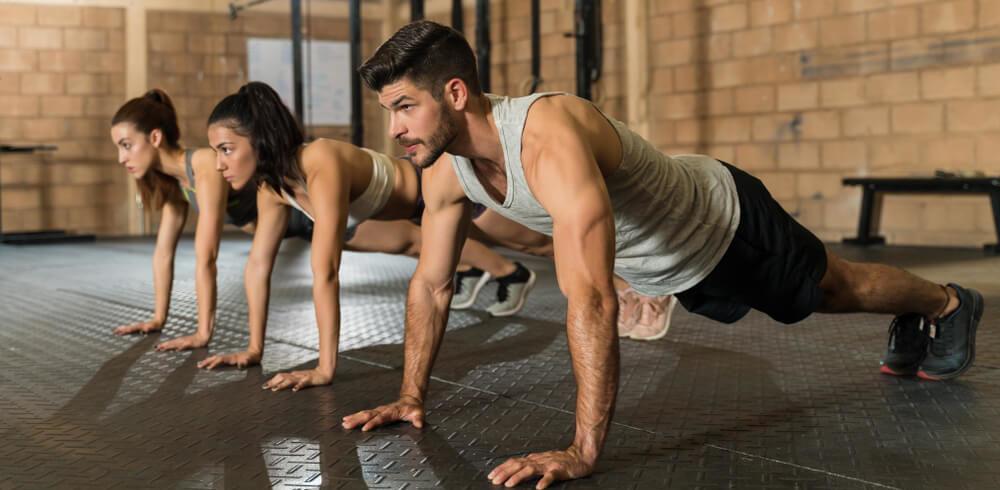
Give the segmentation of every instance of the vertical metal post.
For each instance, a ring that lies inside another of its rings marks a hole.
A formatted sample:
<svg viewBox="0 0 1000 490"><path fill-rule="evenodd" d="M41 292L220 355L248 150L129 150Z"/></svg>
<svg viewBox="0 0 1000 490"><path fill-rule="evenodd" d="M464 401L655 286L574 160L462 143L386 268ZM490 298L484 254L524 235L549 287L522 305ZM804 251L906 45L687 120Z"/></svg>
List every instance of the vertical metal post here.
<svg viewBox="0 0 1000 490"><path fill-rule="evenodd" d="M351 76L351 111L352 143L356 146L363 146L364 138L362 97L360 76L358 72L361 62L361 0L349 0L349 24Z"/></svg>
<svg viewBox="0 0 1000 490"><path fill-rule="evenodd" d="M411 0L410 4L411 12L411 22L420 20L424 19L424 0Z"/></svg>
<svg viewBox="0 0 1000 490"><path fill-rule="evenodd" d="M462 0L452 0L451 22L452 28L464 34L464 15L462 3Z"/></svg>
<svg viewBox="0 0 1000 490"><path fill-rule="evenodd" d="M476 51L478 63L478 71L481 87L484 92L490 92L490 55L491 51L490 38L490 31L489 27L490 19L489 0L477 0L476 7Z"/></svg>
<svg viewBox="0 0 1000 490"><path fill-rule="evenodd" d="M593 3L589 0L575 0L575 27L576 63L576 79L577 95L582 98L591 99L591 78L589 56L591 43L589 38L593 35L590 20L592 16Z"/></svg>
<svg viewBox="0 0 1000 490"><path fill-rule="evenodd" d="M296 117L300 124L304 126L303 73L302 48L303 35L302 34L302 17L301 0L290 0L291 4L292 55L293 67L293 84L294 112Z"/></svg>
<svg viewBox="0 0 1000 490"><path fill-rule="evenodd" d="M990 244L985 246L986 251L993 255L1000 255L1000 190L994 190L989 193L995 230L998 240L996 244Z"/></svg>
<svg viewBox="0 0 1000 490"><path fill-rule="evenodd" d="M541 80L540 73L540 0L531 0L531 68L532 78L529 93L535 93Z"/></svg>

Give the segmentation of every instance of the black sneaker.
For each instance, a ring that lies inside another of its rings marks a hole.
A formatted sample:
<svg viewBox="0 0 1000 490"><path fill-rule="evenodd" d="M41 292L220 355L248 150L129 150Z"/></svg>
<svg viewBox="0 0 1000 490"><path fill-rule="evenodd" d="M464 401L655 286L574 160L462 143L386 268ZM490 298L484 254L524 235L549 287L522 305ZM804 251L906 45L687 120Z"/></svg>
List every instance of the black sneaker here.
<svg viewBox="0 0 1000 490"><path fill-rule="evenodd" d="M480 291L484 285L493 278L488 272L473 267L466 271L456 273L453 296L450 305L451 309L460 310L469 308L473 305Z"/></svg>
<svg viewBox="0 0 1000 490"><path fill-rule="evenodd" d="M899 376L909 376L916 375L920 366L927 354L929 339L929 325L923 315L915 313L908 313L894 318L889 328L889 338L886 352L881 361L880 371L884 374Z"/></svg>
<svg viewBox="0 0 1000 490"><path fill-rule="evenodd" d="M944 380L954 378L962 374L972 365L975 354L975 336L977 327L983 313L984 303L982 295L975 290L963 288L954 284L948 284L956 291L960 303L957 309L949 315L936 321L931 335L929 351L918 372L919 377L929 380Z"/></svg>
<svg viewBox="0 0 1000 490"><path fill-rule="evenodd" d="M503 317L515 315L523 308L526 299L536 281L536 273L515 261L516 271L506 276L495 278L498 285L496 302L487 308L488 313L495 317Z"/></svg>

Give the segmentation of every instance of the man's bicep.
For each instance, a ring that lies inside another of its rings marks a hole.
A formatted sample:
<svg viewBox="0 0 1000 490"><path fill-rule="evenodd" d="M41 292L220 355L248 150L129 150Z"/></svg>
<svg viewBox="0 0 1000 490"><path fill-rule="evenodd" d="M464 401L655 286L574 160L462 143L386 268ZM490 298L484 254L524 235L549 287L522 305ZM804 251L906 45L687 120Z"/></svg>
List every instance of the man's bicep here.
<svg viewBox="0 0 1000 490"><path fill-rule="evenodd" d="M578 193L573 199L557 206L553 214L553 241L556 270L560 287L567 296L571 296L579 288L591 288L604 289L611 284L614 256L614 222L608 206L601 205L600 201L608 197L594 189Z"/></svg>
<svg viewBox="0 0 1000 490"><path fill-rule="evenodd" d="M577 287L589 286L603 288L610 283L613 269L615 236L613 214L605 182L593 156L585 142L575 141L570 137L569 141L550 146L551 150L539 153L535 175L538 182L560 182L557 186L537 186L539 201L553 219L553 241L558 278L562 289L568 295Z"/></svg>

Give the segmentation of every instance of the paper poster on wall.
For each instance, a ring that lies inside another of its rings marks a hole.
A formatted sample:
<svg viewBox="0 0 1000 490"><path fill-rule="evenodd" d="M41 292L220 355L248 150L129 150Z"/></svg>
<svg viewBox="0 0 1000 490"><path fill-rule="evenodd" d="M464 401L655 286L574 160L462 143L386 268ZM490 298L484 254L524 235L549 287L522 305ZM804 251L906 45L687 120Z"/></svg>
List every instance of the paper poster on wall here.
<svg viewBox="0 0 1000 490"><path fill-rule="evenodd" d="M303 43L303 96L304 120L307 125L348 125L350 121L351 100L350 85L350 58L349 43L334 41L311 41ZM275 89L289 108L293 108L292 45L289 39L259 38L249 38L247 42L248 80L265 82Z"/></svg>

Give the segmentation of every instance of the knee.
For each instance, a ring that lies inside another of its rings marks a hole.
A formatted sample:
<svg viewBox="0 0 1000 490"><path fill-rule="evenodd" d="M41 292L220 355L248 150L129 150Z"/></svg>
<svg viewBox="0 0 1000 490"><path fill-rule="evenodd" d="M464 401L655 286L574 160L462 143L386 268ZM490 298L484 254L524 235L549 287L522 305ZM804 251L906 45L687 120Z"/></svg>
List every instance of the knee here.
<svg viewBox="0 0 1000 490"><path fill-rule="evenodd" d="M836 257L829 261L827 271L819 285L823 293L825 302L829 305L839 305L845 302L854 303L858 299L867 297L874 291L874 283L862 264L857 264Z"/></svg>
<svg viewBox="0 0 1000 490"><path fill-rule="evenodd" d="M542 257L552 257L554 253L554 250L550 242L549 244L531 245L520 247L517 251L531 255Z"/></svg>
<svg viewBox="0 0 1000 490"><path fill-rule="evenodd" d="M421 240L418 233L416 236L411 236L404 245L402 252L406 255L413 257L419 257L421 248Z"/></svg>

